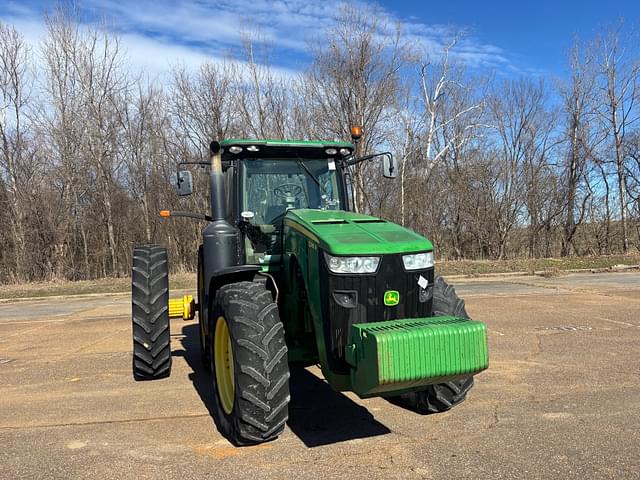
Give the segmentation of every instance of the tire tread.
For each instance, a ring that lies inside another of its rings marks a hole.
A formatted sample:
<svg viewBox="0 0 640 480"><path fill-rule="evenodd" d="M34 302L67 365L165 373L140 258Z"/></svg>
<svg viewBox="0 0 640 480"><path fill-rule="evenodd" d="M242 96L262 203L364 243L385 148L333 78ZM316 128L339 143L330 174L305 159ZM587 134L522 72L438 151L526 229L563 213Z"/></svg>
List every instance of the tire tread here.
<svg viewBox="0 0 640 480"><path fill-rule="evenodd" d="M132 291L133 375L135 380L153 380L169 376L171 367L170 326L168 312L168 298L169 294L168 279L168 266L166 249L157 245L147 245L134 249L132 273Z"/></svg>
<svg viewBox="0 0 640 480"><path fill-rule="evenodd" d="M223 433L234 443L238 445L256 444L275 439L283 430L288 418L288 405L290 400L288 359L283 326L279 318L278 309L271 294L263 285L252 282L238 282L222 286L217 292L215 303L219 312L212 315L212 322L217 319L218 314L223 314L228 323L232 337L238 347L234 352L236 383L237 388L234 409L219 425L225 425ZM225 415L218 407L218 415Z"/></svg>

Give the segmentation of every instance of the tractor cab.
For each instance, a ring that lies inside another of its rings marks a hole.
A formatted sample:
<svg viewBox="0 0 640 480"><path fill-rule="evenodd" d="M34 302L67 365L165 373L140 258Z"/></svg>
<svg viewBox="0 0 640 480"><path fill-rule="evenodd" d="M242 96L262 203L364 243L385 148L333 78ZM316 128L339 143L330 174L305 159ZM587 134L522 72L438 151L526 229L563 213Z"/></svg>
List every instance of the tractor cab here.
<svg viewBox="0 0 640 480"><path fill-rule="evenodd" d="M284 217L288 211L295 209L332 210L349 210L349 203L344 167L354 148L352 144L343 142L323 143L315 142L227 140L221 142L222 160L227 186L236 185L235 189L227 188L228 192L237 191L236 199L228 198L227 212L229 221L242 225L245 233L244 246L246 264L274 265L278 263L282 244L280 240Z"/></svg>

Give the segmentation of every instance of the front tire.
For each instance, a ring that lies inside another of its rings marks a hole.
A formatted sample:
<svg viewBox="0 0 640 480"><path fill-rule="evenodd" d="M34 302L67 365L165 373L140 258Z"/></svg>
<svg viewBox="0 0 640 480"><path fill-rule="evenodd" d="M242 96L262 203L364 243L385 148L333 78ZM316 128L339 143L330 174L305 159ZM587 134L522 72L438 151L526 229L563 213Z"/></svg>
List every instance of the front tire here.
<svg viewBox="0 0 640 480"><path fill-rule="evenodd" d="M132 280L133 375L135 380L152 380L169 377L171 368L170 327L168 309L169 290L168 285L168 266L166 249L157 245L147 245L134 249L133 257Z"/></svg>
<svg viewBox="0 0 640 480"><path fill-rule="evenodd" d="M427 386L425 390L403 394L396 398L397 402L404 407L421 414L428 414L444 412L463 402L474 383L473 375L460 380L456 380ZM442 277L437 277L434 283L433 316L453 316L465 318L469 318L465 308L464 300L458 297L453 286L449 285Z"/></svg>
<svg viewBox="0 0 640 480"><path fill-rule="evenodd" d="M279 319L278 308L274 302L271 293L261 284L250 282L239 282L222 286L216 293L209 326L210 337L208 343L210 353L214 392L214 418L221 433L235 445L246 445L262 443L277 438L282 431L288 418L289 388L289 374L287 352L283 326Z"/></svg>

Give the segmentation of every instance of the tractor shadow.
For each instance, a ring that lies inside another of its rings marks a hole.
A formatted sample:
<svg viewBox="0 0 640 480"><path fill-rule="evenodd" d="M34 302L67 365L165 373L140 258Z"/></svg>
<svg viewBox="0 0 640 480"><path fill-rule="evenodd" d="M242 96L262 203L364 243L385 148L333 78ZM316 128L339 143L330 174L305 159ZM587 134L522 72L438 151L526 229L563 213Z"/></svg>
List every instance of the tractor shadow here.
<svg viewBox="0 0 640 480"><path fill-rule="evenodd" d="M179 340L182 349L175 349L175 343L173 343L172 354L173 357L183 357L192 371L188 376L189 380L193 383L194 388L208 412L215 427L214 416L214 403L212 383L212 377L208 370L204 367L200 352L199 335L199 327L197 323L183 325L181 333L182 337ZM171 342L176 342L173 338Z"/></svg>
<svg viewBox="0 0 640 480"><path fill-rule="evenodd" d="M367 409L353 401L345 395L332 389L326 381L302 367L292 367L290 382L291 401L289 405L289 418L288 425L292 432L298 436L308 448L332 444L350 440L373 437L387 434L391 432L386 426L376 420Z"/></svg>
<svg viewBox="0 0 640 480"><path fill-rule="evenodd" d="M304 368L292 366L290 381L291 400L289 406L288 428L308 447L314 447L338 443L350 440L373 437L387 434L391 431L384 425L376 420L368 410L341 393L334 391L324 379L320 378ZM200 356L198 323L184 325L182 329L181 350L173 350L172 355L176 357L182 356L193 371L188 376L213 421L213 392L211 375L203 366Z"/></svg>

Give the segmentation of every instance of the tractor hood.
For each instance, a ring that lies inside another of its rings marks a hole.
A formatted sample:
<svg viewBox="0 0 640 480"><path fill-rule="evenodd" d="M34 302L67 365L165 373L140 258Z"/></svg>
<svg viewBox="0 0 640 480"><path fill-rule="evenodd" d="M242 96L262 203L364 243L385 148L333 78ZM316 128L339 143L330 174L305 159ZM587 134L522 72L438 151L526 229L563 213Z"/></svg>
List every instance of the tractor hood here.
<svg viewBox="0 0 640 480"><path fill-rule="evenodd" d="M298 231L329 253L336 255L370 255L408 253L428 251L433 249L431 242L425 238L411 231L396 224L375 217L346 211L330 210L296 209L288 211L285 217L285 225Z"/></svg>

